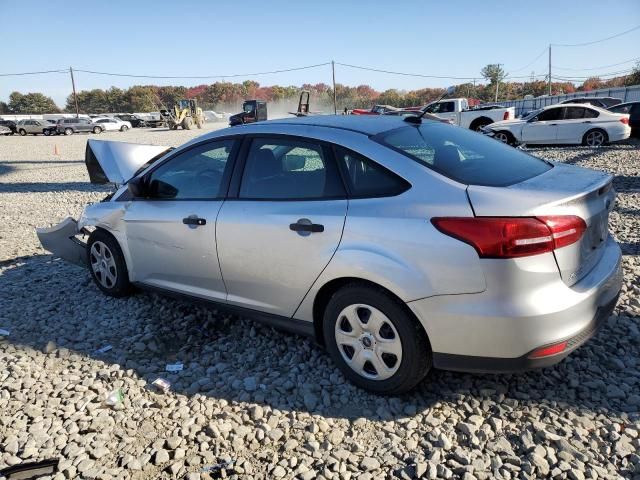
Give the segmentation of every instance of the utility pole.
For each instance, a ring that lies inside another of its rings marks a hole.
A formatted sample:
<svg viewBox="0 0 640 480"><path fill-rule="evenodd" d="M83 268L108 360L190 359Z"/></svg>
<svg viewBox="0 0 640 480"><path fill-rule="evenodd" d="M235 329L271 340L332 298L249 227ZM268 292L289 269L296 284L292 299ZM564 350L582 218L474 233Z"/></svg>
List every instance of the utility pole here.
<svg viewBox="0 0 640 480"><path fill-rule="evenodd" d="M332 59L331 65L332 63L332 69L333 89L333 95L334 111L334 115L337 115L337 99L336 92L335 71L335 63Z"/></svg>
<svg viewBox="0 0 640 480"><path fill-rule="evenodd" d="M498 100L498 98L499 84L501 80L499 72L498 75L496 78L496 83L495 98L495 102L499 101ZM502 64L497 64L499 68L500 66L501 68Z"/></svg>
<svg viewBox="0 0 640 480"><path fill-rule="evenodd" d="M77 119L79 116L79 110L77 97L73 72L72 67L69 67L69 68L72 84L73 93L75 105L76 115Z"/></svg>
<svg viewBox="0 0 640 480"><path fill-rule="evenodd" d="M548 95L551 96L552 94L552 80L551 71L552 67L551 66L551 44L549 44L548 59Z"/></svg>

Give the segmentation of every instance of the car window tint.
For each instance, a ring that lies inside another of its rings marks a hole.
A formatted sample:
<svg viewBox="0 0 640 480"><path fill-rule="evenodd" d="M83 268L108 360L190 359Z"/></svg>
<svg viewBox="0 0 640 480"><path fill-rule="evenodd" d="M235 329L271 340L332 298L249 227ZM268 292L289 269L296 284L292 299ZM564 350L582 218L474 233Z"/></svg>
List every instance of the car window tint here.
<svg viewBox="0 0 640 480"><path fill-rule="evenodd" d="M406 190L410 187L409 183L397 175L378 164L356 153L340 147L335 147L335 154L338 162L343 168L346 175L346 179L352 196L357 197L366 197L387 196L396 195Z"/></svg>
<svg viewBox="0 0 640 480"><path fill-rule="evenodd" d="M230 140L210 143L193 148L174 157L154 170L147 179L148 197L158 199L189 199L196 200L220 198L224 196L223 188L223 179L225 171L228 166L228 161L234 142Z"/></svg>
<svg viewBox="0 0 640 480"><path fill-rule="evenodd" d="M537 118L538 121L549 121L558 120L560 117L563 108L551 108L540 113Z"/></svg>
<svg viewBox="0 0 640 480"><path fill-rule="evenodd" d="M461 183L470 185L505 186L514 184L544 173L552 167L549 163L472 131L436 122L431 122L416 126L403 127L377 135L374 139L434 170Z"/></svg>
<svg viewBox="0 0 640 480"><path fill-rule="evenodd" d="M601 113L597 111L589 108L585 108L584 111L584 117L582 118L597 118L600 114Z"/></svg>
<svg viewBox="0 0 640 480"><path fill-rule="evenodd" d="M332 198L344 198L345 192L337 168L333 161L325 156L324 150L320 144L292 139L267 139L259 138L253 140L248 153L239 194L240 198L257 199L275 199L282 200Z"/></svg>
<svg viewBox="0 0 640 480"><path fill-rule="evenodd" d="M632 103L627 105L623 105L611 108L610 107L610 111L614 113L627 114L631 112Z"/></svg>
<svg viewBox="0 0 640 480"><path fill-rule="evenodd" d="M563 119L566 120L571 120L580 119L584 118L585 110L585 108L581 107L567 107L563 109L564 111L564 115Z"/></svg>

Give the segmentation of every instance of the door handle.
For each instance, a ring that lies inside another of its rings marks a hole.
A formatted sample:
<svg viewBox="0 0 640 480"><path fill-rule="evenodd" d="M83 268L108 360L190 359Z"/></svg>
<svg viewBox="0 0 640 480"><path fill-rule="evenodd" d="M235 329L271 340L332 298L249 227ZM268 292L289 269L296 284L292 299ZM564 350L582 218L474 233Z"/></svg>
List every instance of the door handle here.
<svg viewBox="0 0 640 480"><path fill-rule="evenodd" d="M583 121L585 122L581 122L587 124L593 123L590 121Z"/></svg>
<svg viewBox="0 0 640 480"><path fill-rule="evenodd" d="M557 124L555 123L552 123L548 125L552 126L557 126Z"/></svg>
<svg viewBox="0 0 640 480"><path fill-rule="evenodd" d="M197 217L198 216L193 215L192 216L186 217L182 219L183 224L188 225L201 226L206 225L206 219Z"/></svg>
<svg viewBox="0 0 640 480"><path fill-rule="evenodd" d="M324 226L320 224L314 224L308 219L302 218L304 219L300 219L295 223L289 225L290 230L300 233L300 232L315 233L320 233L324 231Z"/></svg>

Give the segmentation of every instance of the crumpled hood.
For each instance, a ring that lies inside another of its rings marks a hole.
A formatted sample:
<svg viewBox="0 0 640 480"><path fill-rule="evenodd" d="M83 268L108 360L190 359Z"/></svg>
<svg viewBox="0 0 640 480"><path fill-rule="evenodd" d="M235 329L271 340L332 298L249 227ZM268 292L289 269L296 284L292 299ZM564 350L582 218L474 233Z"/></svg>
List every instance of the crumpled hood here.
<svg viewBox="0 0 640 480"><path fill-rule="evenodd" d="M91 183L103 184L110 183L121 185L131 178L140 167L155 157L170 150L170 147L153 145L137 144L124 142L89 139L87 143L85 154L85 162L90 178Z"/></svg>
<svg viewBox="0 0 640 480"><path fill-rule="evenodd" d="M501 127L511 127L519 125L523 125L527 122L522 120L517 119L513 119L511 120L504 120L492 123L487 126L487 128L494 129L492 128Z"/></svg>

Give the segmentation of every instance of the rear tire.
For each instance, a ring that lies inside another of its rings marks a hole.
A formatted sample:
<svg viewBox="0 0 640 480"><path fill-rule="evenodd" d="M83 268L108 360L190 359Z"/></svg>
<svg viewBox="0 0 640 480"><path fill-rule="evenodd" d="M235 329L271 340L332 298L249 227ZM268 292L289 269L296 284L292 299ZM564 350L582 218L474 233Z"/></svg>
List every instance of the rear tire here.
<svg viewBox="0 0 640 480"><path fill-rule="evenodd" d="M103 129L100 127L96 127L98 126L94 127L92 131L93 131L94 134L98 134L102 133Z"/></svg>
<svg viewBox="0 0 640 480"><path fill-rule="evenodd" d="M358 283L352 283L337 291L330 299L325 309L323 319L323 335L328 352L344 375L354 384L366 390L380 394L399 395L412 389L426 376L432 365L432 355L430 345L424 329L404 305L385 290Z"/></svg>
<svg viewBox="0 0 640 480"><path fill-rule="evenodd" d="M128 126L124 125L120 128L121 133L122 132L124 132L128 130Z"/></svg>
<svg viewBox="0 0 640 480"><path fill-rule="evenodd" d="M585 133L582 140L582 144L586 146L595 147L599 147L607 144L608 140L608 135L604 130L600 129L592 129Z"/></svg>
<svg viewBox="0 0 640 480"><path fill-rule="evenodd" d="M50 131L48 130L44 130L43 133L45 136L49 136L50 135Z"/></svg>
<svg viewBox="0 0 640 480"><path fill-rule="evenodd" d="M92 278L99 289L107 295L114 297L121 297L128 296L132 291L132 286L129 280L125 259L121 249L115 238L107 232L101 229L98 229L90 234L87 244L87 262Z"/></svg>

